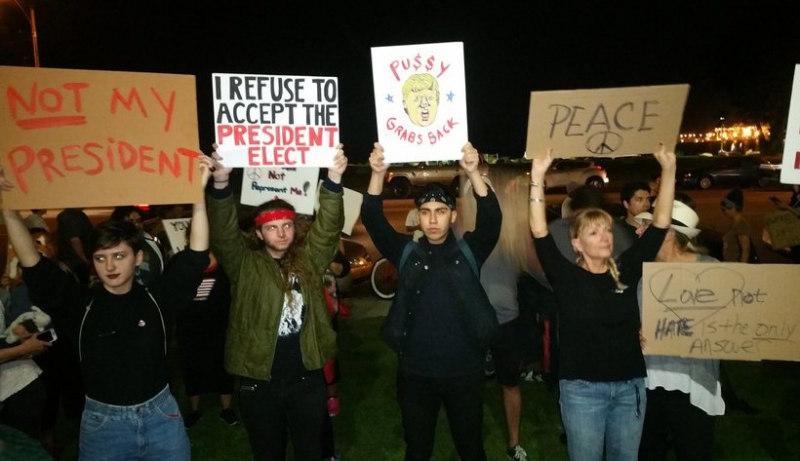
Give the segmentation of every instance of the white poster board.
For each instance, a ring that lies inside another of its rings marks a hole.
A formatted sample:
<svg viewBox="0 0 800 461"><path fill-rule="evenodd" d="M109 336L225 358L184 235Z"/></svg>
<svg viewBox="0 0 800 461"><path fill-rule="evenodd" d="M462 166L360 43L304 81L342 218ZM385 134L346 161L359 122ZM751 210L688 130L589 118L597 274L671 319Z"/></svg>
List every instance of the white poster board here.
<svg viewBox="0 0 800 461"><path fill-rule="evenodd" d="M529 159L543 155L548 148L553 148L553 156L557 158L574 157L612 157L652 153L658 148L660 142L665 143L667 149L673 149L678 140L683 113L690 85L665 85L636 87L532 92L530 101L528 131L525 156Z"/></svg>
<svg viewBox="0 0 800 461"><path fill-rule="evenodd" d="M283 199L295 207L297 213L309 215L313 214L317 191L316 186L319 176L320 168L245 168L243 172L243 179L240 202L245 205L257 206L267 201L277 198Z"/></svg>
<svg viewBox="0 0 800 461"><path fill-rule="evenodd" d="M216 73L212 75L215 133L217 149L226 167L329 167L333 165L333 160L339 140L338 80L333 77L289 76Z"/></svg>
<svg viewBox="0 0 800 461"><path fill-rule="evenodd" d="M378 135L378 139L385 151L386 161L390 163L413 162L432 160L457 160L463 157L461 150L468 140L463 42L453 42L401 46L377 47L371 48Z"/></svg>
<svg viewBox="0 0 800 461"><path fill-rule="evenodd" d="M642 284L643 311L642 332L646 342L643 352L648 355L660 355L754 361L766 359L800 361L800 314L796 302L800 294L796 281L800 279L800 266L777 264L706 263L645 263Z"/></svg>
<svg viewBox="0 0 800 461"><path fill-rule="evenodd" d="M800 64L796 64L791 97L790 102L783 158L780 181L785 184L800 184Z"/></svg>
<svg viewBox="0 0 800 461"><path fill-rule="evenodd" d="M188 245L188 232L191 222L191 218L179 218L177 219L163 219L162 223L169 242L172 256L184 250Z"/></svg>
<svg viewBox="0 0 800 461"><path fill-rule="evenodd" d="M349 188L343 187L344 223L342 230L342 232L348 236L352 234L352 229L359 218L361 205L363 201L363 194ZM318 193L315 205L315 210L319 210L319 206ZM322 180L320 180L317 188L322 187Z"/></svg>

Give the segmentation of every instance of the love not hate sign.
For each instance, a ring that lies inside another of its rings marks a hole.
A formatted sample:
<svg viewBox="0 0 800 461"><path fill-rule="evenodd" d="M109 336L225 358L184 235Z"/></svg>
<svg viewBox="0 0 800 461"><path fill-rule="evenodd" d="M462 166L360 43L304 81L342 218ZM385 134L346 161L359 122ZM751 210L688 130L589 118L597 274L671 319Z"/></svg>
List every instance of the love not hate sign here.
<svg viewBox="0 0 800 461"><path fill-rule="evenodd" d="M800 278L800 266L777 264L754 265L737 263L645 263L642 281L642 300L643 304L642 331L646 341L644 354L755 361L765 359L800 361L800 312L795 308L799 290L794 282Z"/></svg>
<svg viewBox="0 0 800 461"><path fill-rule="evenodd" d="M0 96L0 161L7 177L16 187L3 195L4 206L16 209L109 206L136 203L194 203L202 198L197 158L199 154L194 76L120 72L11 67L0 66L2 89Z"/></svg>
<svg viewBox="0 0 800 461"><path fill-rule="evenodd" d="M214 116L217 149L226 167L331 167L339 140L338 80L332 77L319 77L229 74L213 73Z"/></svg>

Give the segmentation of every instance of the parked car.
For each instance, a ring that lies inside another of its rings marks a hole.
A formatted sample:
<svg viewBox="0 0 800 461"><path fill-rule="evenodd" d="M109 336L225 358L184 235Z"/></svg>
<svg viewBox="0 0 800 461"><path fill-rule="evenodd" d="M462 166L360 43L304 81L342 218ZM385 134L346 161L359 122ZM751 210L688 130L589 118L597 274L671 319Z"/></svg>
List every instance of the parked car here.
<svg viewBox="0 0 800 461"><path fill-rule="evenodd" d="M601 167L590 160L566 158L564 159L555 159L545 176L545 185L547 189L565 188L572 183L582 185L587 185L599 188L605 187L609 180L607 172Z"/></svg>
<svg viewBox="0 0 800 461"><path fill-rule="evenodd" d="M369 278L374 264L368 250L358 242L343 238L341 240L343 248L343 252L350 263L351 269L350 276L353 283L358 283Z"/></svg>
<svg viewBox="0 0 800 461"><path fill-rule="evenodd" d="M781 164L772 162L760 156L734 156L697 159L701 161L683 165L679 161L678 172L676 178L677 182L680 187L690 188L697 187L704 190L716 186L730 186L747 187L755 185L766 188L769 184L779 181Z"/></svg>
<svg viewBox="0 0 800 461"><path fill-rule="evenodd" d="M437 184L450 189L453 194L457 195L459 191L461 169L458 161L451 160L447 161L431 161L390 167L385 178L388 191L396 198L407 198L411 197L415 188L421 187L431 184ZM484 157L481 154L479 169L486 176L488 166Z"/></svg>

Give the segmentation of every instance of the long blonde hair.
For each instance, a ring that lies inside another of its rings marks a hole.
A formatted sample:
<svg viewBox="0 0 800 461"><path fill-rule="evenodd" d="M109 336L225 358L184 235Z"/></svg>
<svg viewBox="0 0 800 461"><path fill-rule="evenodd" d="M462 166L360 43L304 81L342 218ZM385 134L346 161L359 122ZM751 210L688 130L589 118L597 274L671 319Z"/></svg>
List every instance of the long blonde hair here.
<svg viewBox="0 0 800 461"><path fill-rule="evenodd" d="M596 226L606 226L610 229L613 228L613 219L610 214L603 210L598 208L583 208L570 217L570 239L576 239L585 228ZM613 257L606 259L606 263L618 289L623 290L628 287L620 281L620 271ZM585 260L582 253L575 249L576 258L575 265L582 266Z"/></svg>
<svg viewBox="0 0 800 461"><path fill-rule="evenodd" d="M530 272L530 262L533 246L527 216L529 204L527 200L529 183L527 177L514 169L495 166L491 168L488 175L491 189L495 192L501 208L502 216L502 224L500 236L493 253L501 257L503 261L516 267L518 273L525 272ZM470 183L462 173L461 189L462 193L458 202L458 234L462 236L465 231L475 229L477 206Z"/></svg>

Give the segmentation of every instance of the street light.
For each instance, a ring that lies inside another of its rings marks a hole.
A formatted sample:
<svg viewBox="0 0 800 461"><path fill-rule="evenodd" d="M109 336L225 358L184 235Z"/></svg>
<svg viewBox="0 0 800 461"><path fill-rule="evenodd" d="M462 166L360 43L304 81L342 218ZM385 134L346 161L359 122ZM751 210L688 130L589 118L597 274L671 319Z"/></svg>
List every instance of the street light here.
<svg viewBox="0 0 800 461"><path fill-rule="evenodd" d="M36 25L35 12L33 5L30 6L28 11L20 4L18 0L12 0L14 4L18 7L25 17L29 23L31 30L32 44L33 48L34 66L36 67L40 67L38 47L38 38Z"/></svg>

